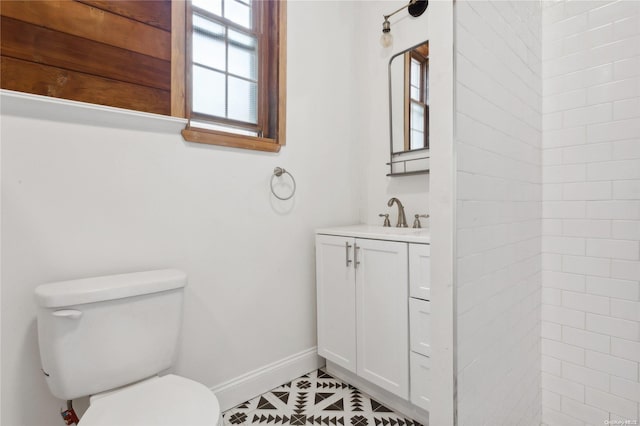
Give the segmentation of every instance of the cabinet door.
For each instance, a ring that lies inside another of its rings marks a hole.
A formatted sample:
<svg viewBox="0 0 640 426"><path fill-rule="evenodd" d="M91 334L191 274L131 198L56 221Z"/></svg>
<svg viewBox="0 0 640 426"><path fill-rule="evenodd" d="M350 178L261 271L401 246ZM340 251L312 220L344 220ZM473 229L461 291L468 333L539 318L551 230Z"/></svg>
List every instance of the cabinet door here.
<svg viewBox="0 0 640 426"><path fill-rule="evenodd" d="M410 350L426 356L431 356L431 328L430 301L427 301L414 298L410 298L409 301L410 323Z"/></svg>
<svg viewBox="0 0 640 426"><path fill-rule="evenodd" d="M416 298L426 300L430 300L430 245L422 244L409 244L410 286L410 296Z"/></svg>
<svg viewBox="0 0 640 426"><path fill-rule="evenodd" d="M354 238L320 235L316 235L316 270L318 354L323 357L352 372L356 373L355 274L353 262Z"/></svg>
<svg viewBox="0 0 640 426"><path fill-rule="evenodd" d="M410 401L415 405L429 411L431 407L430 401L431 375L431 361L429 357L423 356L413 352L410 353L411 386L411 396Z"/></svg>
<svg viewBox="0 0 640 426"><path fill-rule="evenodd" d="M375 384L403 398L408 399L408 379L409 373L408 354L408 264L407 243L372 240L356 239L356 297L358 356L357 365L357 374Z"/></svg>

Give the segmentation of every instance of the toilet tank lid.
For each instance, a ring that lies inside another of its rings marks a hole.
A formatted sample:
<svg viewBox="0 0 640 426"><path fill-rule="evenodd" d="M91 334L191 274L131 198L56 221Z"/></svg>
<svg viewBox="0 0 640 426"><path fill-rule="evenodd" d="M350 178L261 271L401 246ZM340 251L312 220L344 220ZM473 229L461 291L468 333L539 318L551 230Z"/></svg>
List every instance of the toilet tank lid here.
<svg viewBox="0 0 640 426"><path fill-rule="evenodd" d="M47 308L54 308L106 301L165 291L185 287L187 280L187 276L185 272L175 269L165 269L149 271L96 277L50 283L39 285L35 290L36 300L39 306Z"/></svg>

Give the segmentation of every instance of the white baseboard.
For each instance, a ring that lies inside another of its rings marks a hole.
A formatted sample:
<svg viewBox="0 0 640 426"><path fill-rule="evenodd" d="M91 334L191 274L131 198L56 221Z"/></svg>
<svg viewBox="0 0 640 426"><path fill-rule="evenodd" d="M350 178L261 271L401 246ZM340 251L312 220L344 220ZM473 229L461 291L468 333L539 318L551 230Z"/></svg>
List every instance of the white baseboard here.
<svg viewBox="0 0 640 426"><path fill-rule="evenodd" d="M223 412L239 404L277 387L313 370L320 368L324 365L324 360L317 355L317 347L313 347L247 373L211 388L217 397Z"/></svg>

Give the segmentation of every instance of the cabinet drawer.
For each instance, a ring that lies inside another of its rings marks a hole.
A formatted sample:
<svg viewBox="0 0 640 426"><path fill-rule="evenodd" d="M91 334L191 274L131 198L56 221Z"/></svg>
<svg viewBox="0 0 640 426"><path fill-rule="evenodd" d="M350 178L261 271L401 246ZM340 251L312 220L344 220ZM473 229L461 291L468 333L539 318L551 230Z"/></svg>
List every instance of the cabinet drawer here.
<svg viewBox="0 0 640 426"><path fill-rule="evenodd" d="M431 356L430 333L431 326L430 323L430 301L420 300L421 299L410 298L409 301L410 323L410 350L426 356Z"/></svg>
<svg viewBox="0 0 640 426"><path fill-rule="evenodd" d="M413 297L426 300L430 300L430 245L424 244L409 244L409 270L410 296Z"/></svg>
<svg viewBox="0 0 640 426"><path fill-rule="evenodd" d="M411 403L426 410L430 410L431 367L431 361L429 357L423 356L414 352L410 352L410 373L411 380L410 399Z"/></svg>

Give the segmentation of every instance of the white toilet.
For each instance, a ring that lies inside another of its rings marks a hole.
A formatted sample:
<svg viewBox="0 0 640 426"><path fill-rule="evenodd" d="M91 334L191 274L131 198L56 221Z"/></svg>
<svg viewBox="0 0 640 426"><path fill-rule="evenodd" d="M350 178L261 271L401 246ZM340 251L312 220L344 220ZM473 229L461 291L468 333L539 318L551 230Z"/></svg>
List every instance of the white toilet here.
<svg viewBox="0 0 640 426"><path fill-rule="evenodd" d="M186 273L176 270L168 269L52 283L38 286L35 291L38 308L38 335L42 366L50 390L58 399L69 400L90 395L90 406L79 422L80 426L205 426L222 425L220 407L214 394L205 385L173 374L158 377L159 373L169 368L174 360L182 319L183 291L186 284Z"/></svg>

